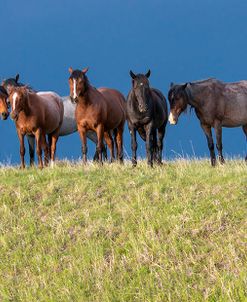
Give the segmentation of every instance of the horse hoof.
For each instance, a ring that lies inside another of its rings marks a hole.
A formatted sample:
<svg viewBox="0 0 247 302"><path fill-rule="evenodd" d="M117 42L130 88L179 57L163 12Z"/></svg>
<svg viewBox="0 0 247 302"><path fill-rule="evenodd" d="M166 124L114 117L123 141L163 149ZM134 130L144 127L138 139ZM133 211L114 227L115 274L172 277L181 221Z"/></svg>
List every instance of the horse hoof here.
<svg viewBox="0 0 247 302"><path fill-rule="evenodd" d="M137 161L136 160L132 160L132 167L136 167L137 165Z"/></svg>

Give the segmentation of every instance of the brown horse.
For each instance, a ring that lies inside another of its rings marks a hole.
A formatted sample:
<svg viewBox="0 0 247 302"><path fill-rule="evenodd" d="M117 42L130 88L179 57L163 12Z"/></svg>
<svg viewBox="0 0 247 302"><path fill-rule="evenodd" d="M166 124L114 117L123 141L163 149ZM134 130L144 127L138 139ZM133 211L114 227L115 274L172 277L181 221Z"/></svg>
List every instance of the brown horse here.
<svg viewBox="0 0 247 302"><path fill-rule="evenodd" d="M106 88L101 88L97 89L91 86L86 75L88 68L82 70L73 70L70 66L69 71L71 75L69 78L70 94L71 100L77 103L75 114L79 134L82 141L83 162L87 162L87 139L86 135L87 131L92 130L96 132L98 140L97 149L99 156L99 160L102 164L102 152L103 136L110 150L111 162L114 158L114 143L111 134L113 130L115 137L115 141L117 152L117 157L119 161L123 162L123 134L126 117L126 102L124 96L117 90Z"/></svg>
<svg viewBox="0 0 247 302"><path fill-rule="evenodd" d="M11 117L15 122L18 136L20 141L21 168L25 168L24 154L25 156L24 137L26 135L34 135L36 140L36 150L38 158L39 167L43 168L42 153L42 148L45 153L45 163L47 166L49 159L49 148L45 136L47 133L51 140L51 154L52 166L55 158L56 145L59 134L60 127L63 120L63 114L64 108L59 96L57 94L50 92L45 93L42 96L30 91L25 87L16 87L11 90L9 98L12 110L11 113Z"/></svg>
<svg viewBox="0 0 247 302"><path fill-rule="evenodd" d="M8 111L8 104L7 102L8 94L4 87L2 86L0 86L0 114L2 119L5 120L7 119L9 114Z"/></svg>

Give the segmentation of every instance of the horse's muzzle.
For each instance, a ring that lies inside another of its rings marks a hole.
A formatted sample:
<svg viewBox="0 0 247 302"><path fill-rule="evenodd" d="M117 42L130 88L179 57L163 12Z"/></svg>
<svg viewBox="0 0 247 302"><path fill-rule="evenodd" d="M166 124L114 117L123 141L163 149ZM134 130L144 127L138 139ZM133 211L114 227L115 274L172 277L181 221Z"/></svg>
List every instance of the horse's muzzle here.
<svg viewBox="0 0 247 302"><path fill-rule="evenodd" d="M18 119L18 113L16 111L12 111L10 115L12 120L17 121Z"/></svg>
<svg viewBox="0 0 247 302"><path fill-rule="evenodd" d="M139 111L142 113L144 113L148 111L148 107L146 106L139 106Z"/></svg>
<svg viewBox="0 0 247 302"><path fill-rule="evenodd" d="M171 125L176 125L178 120L179 119L170 112L169 117L169 121Z"/></svg>
<svg viewBox="0 0 247 302"><path fill-rule="evenodd" d="M73 104L76 104L78 100L77 98L72 98L74 97L70 96L70 99Z"/></svg>
<svg viewBox="0 0 247 302"><path fill-rule="evenodd" d="M1 115L2 119L5 120L8 118L9 113L7 112L3 112Z"/></svg>

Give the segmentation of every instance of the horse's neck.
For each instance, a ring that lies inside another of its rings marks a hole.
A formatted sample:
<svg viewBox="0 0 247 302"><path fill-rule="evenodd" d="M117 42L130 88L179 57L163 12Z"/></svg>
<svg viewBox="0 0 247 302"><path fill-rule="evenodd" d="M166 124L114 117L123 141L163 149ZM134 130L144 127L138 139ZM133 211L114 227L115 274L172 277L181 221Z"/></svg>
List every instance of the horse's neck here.
<svg viewBox="0 0 247 302"><path fill-rule="evenodd" d="M189 84L189 88L187 85L186 90L188 97L188 101L189 105L190 105L196 108L202 105L203 100L204 102L204 98L203 94L206 88L207 87L201 87L200 84Z"/></svg>
<svg viewBox="0 0 247 302"><path fill-rule="evenodd" d="M93 87L90 85L89 85L86 91L83 96L79 96L79 103L82 105L88 105L92 103L93 103L94 98L96 93L97 93L97 90Z"/></svg>
<svg viewBox="0 0 247 302"><path fill-rule="evenodd" d="M25 103L25 105L24 110L23 110L26 116L30 116L32 113L32 99L31 101L30 97L28 93L26 96Z"/></svg>

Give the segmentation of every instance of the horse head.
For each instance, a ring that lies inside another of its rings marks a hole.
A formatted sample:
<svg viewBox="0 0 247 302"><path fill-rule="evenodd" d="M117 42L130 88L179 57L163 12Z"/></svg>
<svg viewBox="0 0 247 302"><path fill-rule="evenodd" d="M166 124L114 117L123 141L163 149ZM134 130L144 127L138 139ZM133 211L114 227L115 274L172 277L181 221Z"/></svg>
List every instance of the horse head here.
<svg viewBox="0 0 247 302"><path fill-rule="evenodd" d="M73 102L77 102L79 96L83 96L87 90L88 86L88 79L86 75L87 72L89 68L85 68L81 70L73 70L70 66L69 71L70 75L71 74L69 78L70 96L71 101Z"/></svg>
<svg viewBox="0 0 247 302"><path fill-rule="evenodd" d="M8 105L7 98L8 100L8 94L6 90L3 86L0 86L0 114L2 119L5 120L7 119L9 114L8 109L9 106Z"/></svg>
<svg viewBox="0 0 247 302"><path fill-rule="evenodd" d="M186 110L188 103L188 96L186 90L188 83L187 83L180 85L174 85L172 82L171 85L170 89L168 93L168 98L170 105L170 109L169 120L170 124L174 124L173 125L177 124L178 120L179 117L182 112Z"/></svg>
<svg viewBox="0 0 247 302"><path fill-rule="evenodd" d="M148 79L151 73L150 69L145 75L143 74L134 74L130 69L130 75L132 79L132 89L136 99L138 103L138 108L140 112L147 112L149 107L150 91L149 81Z"/></svg>
<svg viewBox="0 0 247 302"><path fill-rule="evenodd" d="M27 98L28 90L26 86L22 87L14 87L11 92L9 96L9 100L11 105L12 110L10 114L12 119L16 121L18 120L19 114L21 111L25 111L26 107L26 102Z"/></svg>
<svg viewBox="0 0 247 302"><path fill-rule="evenodd" d="M19 80L19 74L15 74L17 75L13 78L10 78L3 80L2 85L6 90L8 93L9 94L10 94L13 88L16 87L21 86L19 85L23 85L18 82Z"/></svg>

